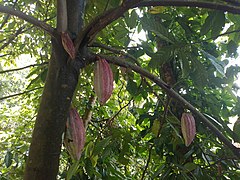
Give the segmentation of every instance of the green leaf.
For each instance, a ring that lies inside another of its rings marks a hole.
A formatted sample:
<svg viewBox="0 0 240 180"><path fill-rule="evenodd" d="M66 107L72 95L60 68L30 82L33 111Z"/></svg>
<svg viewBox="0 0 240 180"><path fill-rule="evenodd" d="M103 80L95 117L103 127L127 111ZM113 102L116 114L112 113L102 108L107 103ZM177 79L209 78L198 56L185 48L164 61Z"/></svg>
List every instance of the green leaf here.
<svg viewBox="0 0 240 180"><path fill-rule="evenodd" d="M194 82L195 84L196 82L197 87L201 89L206 85L207 79L207 70L206 72L205 68L202 63L197 60L198 59L192 58L191 57L191 61L193 65L194 69L192 73L191 72L190 76Z"/></svg>
<svg viewBox="0 0 240 180"><path fill-rule="evenodd" d="M40 77L41 81L42 79L42 82L45 82L47 76L48 68L46 68L41 72Z"/></svg>
<svg viewBox="0 0 240 180"><path fill-rule="evenodd" d="M206 18L204 23L201 28L200 32L201 36L207 34L210 30L214 22L213 20L214 18L214 14L212 13L210 13L207 18Z"/></svg>
<svg viewBox="0 0 240 180"><path fill-rule="evenodd" d="M127 90L131 95L136 96L138 93L138 87L136 82L134 81L132 80L134 79L129 78L126 89L127 89Z"/></svg>
<svg viewBox="0 0 240 180"><path fill-rule="evenodd" d="M223 11L217 11L214 19L214 23L212 27L211 36L213 37L217 37L215 36L219 35L223 28L225 24L225 15Z"/></svg>
<svg viewBox="0 0 240 180"><path fill-rule="evenodd" d="M129 17L126 17L125 19L127 26L131 28L132 29L136 27L138 19L138 15L135 10L132 10L132 11Z"/></svg>
<svg viewBox="0 0 240 180"><path fill-rule="evenodd" d="M101 153L104 149L110 142L111 141L111 137L108 137L98 142L97 143L94 148L93 153L95 155L97 155Z"/></svg>
<svg viewBox="0 0 240 180"><path fill-rule="evenodd" d="M80 164L79 165L79 161L74 161L72 165L70 167L67 173L67 178L65 179L70 180L71 180L72 176L76 174L76 170L77 171Z"/></svg>
<svg viewBox="0 0 240 180"><path fill-rule="evenodd" d="M189 60L188 55L186 52L180 51L178 53L181 63L182 73L183 77L187 77L189 75L190 71L190 64Z"/></svg>
<svg viewBox="0 0 240 180"><path fill-rule="evenodd" d="M159 23L154 22L154 20L144 17L142 18L141 19L142 25L144 29L148 30L154 33L160 38L170 43L174 44L175 40L174 36L169 32L168 31L164 26Z"/></svg>
<svg viewBox="0 0 240 180"><path fill-rule="evenodd" d="M200 50L207 59L209 59L212 64L221 75L225 77L224 68L224 67L223 63L213 56L207 52L203 50L200 49Z"/></svg>
<svg viewBox="0 0 240 180"><path fill-rule="evenodd" d="M235 57L237 54L238 44L236 43L232 40L230 40L227 45L228 56L233 57Z"/></svg>
<svg viewBox="0 0 240 180"><path fill-rule="evenodd" d="M186 163L184 166L184 168L188 171L192 171L196 169L197 167L197 165L193 163L189 162L190 163Z"/></svg>
<svg viewBox="0 0 240 180"><path fill-rule="evenodd" d="M96 166L98 159L98 155L94 156L90 156L92 157L90 159L93 166L94 168Z"/></svg>
<svg viewBox="0 0 240 180"><path fill-rule="evenodd" d="M11 166L13 157L13 154L9 151L8 150L5 156L4 161L4 162L7 168L10 166Z"/></svg>
<svg viewBox="0 0 240 180"><path fill-rule="evenodd" d="M200 29L200 34L203 35L207 34L211 29L212 34L211 35L212 37L216 37L220 33L223 28L225 24L225 17L224 12L220 11L213 11L211 12L210 12L203 25L202 26L201 31Z"/></svg>

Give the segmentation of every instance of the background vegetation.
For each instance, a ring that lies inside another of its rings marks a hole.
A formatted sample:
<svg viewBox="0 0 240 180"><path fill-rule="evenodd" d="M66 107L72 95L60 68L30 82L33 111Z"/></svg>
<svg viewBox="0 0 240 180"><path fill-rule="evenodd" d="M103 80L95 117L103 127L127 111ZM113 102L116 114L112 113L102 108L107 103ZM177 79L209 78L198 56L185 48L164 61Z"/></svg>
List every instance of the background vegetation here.
<svg viewBox="0 0 240 180"><path fill-rule="evenodd" d="M228 127L231 118L240 115L240 97L236 95L239 88L234 82L240 71L239 66L231 65L229 61L238 57L237 51L240 41L240 2L235 0L231 1L216 0L211 2L198 0L185 3L187 1L140 1L128 7L111 23L100 23L107 21L107 17L112 18L111 9L116 8L115 12L128 5L129 1L113 0L103 1L87 0L84 15L84 23L86 28L96 18L103 18L94 26L96 34L92 35L87 44L87 48L90 52L108 60L114 74L114 91L109 101L103 107L97 102L90 101L95 98L93 87L93 70L94 64L91 60L80 71L71 104L76 107L80 115L84 117L89 109L93 113L86 132L87 138L84 150L79 161L72 161L64 146L61 150L58 179L118 179L240 179L239 160L240 155L237 142L232 145L237 134ZM3 8L9 7L41 21L53 27L57 25L57 9L55 0L42 1L28 0L1 0L0 12L6 12L0 16L0 101L0 117L1 121L0 134L0 165L0 179L22 179L28 155L34 124L38 111L51 59L52 43L49 31L31 22ZM188 147L184 146L180 125L181 114L191 109L196 121L197 133L193 143ZM196 108L206 118L207 122L187 105L172 93L172 89ZM69 32L73 39L79 36L75 33ZM209 121L217 130L209 128ZM155 79L160 77L166 84ZM109 16L101 15L107 12ZM226 139L223 143L222 136Z"/></svg>

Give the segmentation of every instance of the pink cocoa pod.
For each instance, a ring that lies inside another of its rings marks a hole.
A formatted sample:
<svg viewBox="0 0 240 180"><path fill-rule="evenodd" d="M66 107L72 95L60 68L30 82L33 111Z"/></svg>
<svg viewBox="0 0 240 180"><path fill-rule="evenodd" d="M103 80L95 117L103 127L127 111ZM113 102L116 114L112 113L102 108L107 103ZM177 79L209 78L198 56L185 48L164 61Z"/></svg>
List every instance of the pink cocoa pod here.
<svg viewBox="0 0 240 180"><path fill-rule="evenodd" d="M74 45L72 41L72 40L67 32L62 32L61 34L62 44L65 50L69 55L71 58L71 59L75 59L76 54Z"/></svg>
<svg viewBox="0 0 240 180"><path fill-rule="evenodd" d="M99 100L101 105L104 105L111 95L113 90L113 74L110 66L106 60L104 59L100 59L95 63L94 76L94 89L97 96Z"/></svg>
<svg viewBox="0 0 240 180"><path fill-rule="evenodd" d="M191 113L183 113L181 119L181 128L183 136L185 143L186 146L189 146L192 142L195 136L196 132L195 120Z"/></svg>
<svg viewBox="0 0 240 180"><path fill-rule="evenodd" d="M73 159L78 160L80 159L82 151L84 147L85 141L85 130L83 121L75 108L71 108L69 118L67 119L66 126L66 130L64 136L64 143L66 147L67 150Z"/></svg>

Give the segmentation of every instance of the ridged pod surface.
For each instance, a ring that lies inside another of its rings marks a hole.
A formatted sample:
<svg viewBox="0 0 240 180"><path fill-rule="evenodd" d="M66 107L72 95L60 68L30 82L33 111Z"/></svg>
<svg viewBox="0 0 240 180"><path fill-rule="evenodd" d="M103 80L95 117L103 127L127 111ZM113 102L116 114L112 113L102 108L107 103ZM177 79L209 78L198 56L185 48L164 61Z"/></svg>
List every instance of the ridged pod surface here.
<svg viewBox="0 0 240 180"><path fill-rule="evenodd" d="M189 146L192 142L195 136L196 132L195 120L191 113L183 113L181 119L181 128L183 136L185 143L186 146Z"/></svg>
<svg viewBox="0 0 240 180"><path fill-rule="evenodd" d="M94 74L94 89L97 96L101 105L104 105L111 95L113 90L113 74L110 66L106 60L104 59L100 59L95 63Z"/></svg>
<svg viewBox="0 0 240 180"><path fill-rule="evenodd" d="M85 141L85 130L83 121L75 108L71 108L69 117L67 120L66 125L66 129L64 137L64 143L66 147L67 150L73 159L78 160L80 159L82 151L84 147Z"/></svg>
<svg viewBox="0 0 240 180"><path fill-rule="evenodd" d="M75 59L75 48L73 43L72 40L67 32L62 32L61 34L62 44L65 50L69 55L71 58L71 59Z"/></svg>

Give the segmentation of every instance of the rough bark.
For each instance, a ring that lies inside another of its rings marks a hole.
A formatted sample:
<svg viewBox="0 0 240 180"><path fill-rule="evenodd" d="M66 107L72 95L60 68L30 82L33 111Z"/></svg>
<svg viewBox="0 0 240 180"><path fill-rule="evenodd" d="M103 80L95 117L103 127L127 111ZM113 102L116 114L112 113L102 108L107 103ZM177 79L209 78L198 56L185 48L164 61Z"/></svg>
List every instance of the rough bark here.
<svg viewBox="0 0 240 180"><path fill-rule="evenodd" d="M59 34L66 26L66 18L62 17L63 18L58 18L57 27L58 32L53 33L56 34L52 40L52 54L49 66L47 78L44 89L33 132L27 164L25 169L24 180L35 180L56 179L59 166L59 159L62 143L62 135L65 129L66 120L69 113L70 104L78 81L79 69L84 66L81 61L84 55L82 50L80 53L79 59L68 61L68 55L63 48ZM58 12L58 15L63 13L67 15L69 20L73 17L74 21L68 22L67 27L70 28L70 32L77 33L79 25L75 18L79 13L79 11L83 12L84 7L80 6L86 0L73 0L71 5L79 8L72 9L68 7L68 12ZM65 6L70 4L70 1L67 1L67 4L58 3L63 7L58 9L58 11L66 11ZM61 3L66 1L57 1Z"/></svg>
<svg viewBox="0 0 240 180"><path fill-rule="evenodd" d="M64 131L66 118L67 118L68 112L73 94L77 83L77 76L71 68L71 67L67 65L67 54L65 53L61 44L61 41L53 40L52 43L53 47L53 51L52 56L49 67L48 74L37 117L33 133L29 156L27 164L25 171L24 179L28 180L39 179L55 179L58 171L59 161L59 157L61 149L62 139L62 135Z"/></svg>

